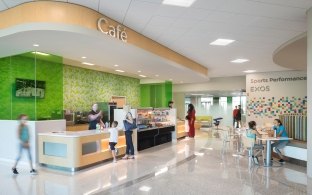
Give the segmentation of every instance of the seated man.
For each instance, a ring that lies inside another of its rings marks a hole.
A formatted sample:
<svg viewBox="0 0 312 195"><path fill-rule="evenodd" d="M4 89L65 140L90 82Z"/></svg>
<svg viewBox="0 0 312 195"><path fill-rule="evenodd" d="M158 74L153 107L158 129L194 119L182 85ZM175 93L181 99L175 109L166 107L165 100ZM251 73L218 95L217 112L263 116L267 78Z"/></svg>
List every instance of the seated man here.
<svg viewBox="0 0 312 195"><path fill-rule="evenodd" d="M273 123L274 125L273 129L276 131L276 137L288 137L286 130L282 123L279 119L275 119ZM273 147L271 147L272 149L275 148L275 152L279 155L280 159L279 162L281 163L285 163L285 160L284 162L282 154L280 150L281 149L283 148L287 145L288 141L289 140L283 140L276 142L271 145Z"/></svg>

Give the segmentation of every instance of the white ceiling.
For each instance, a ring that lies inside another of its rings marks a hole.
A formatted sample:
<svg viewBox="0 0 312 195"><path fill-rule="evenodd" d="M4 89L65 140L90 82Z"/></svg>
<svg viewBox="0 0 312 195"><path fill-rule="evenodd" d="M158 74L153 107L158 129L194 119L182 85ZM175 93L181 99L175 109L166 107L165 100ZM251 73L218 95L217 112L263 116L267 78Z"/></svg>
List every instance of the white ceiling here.
<svg viewBox="0 0 312 195"><path fill-rule="evenodd" d="M194 4L189 8L185 8L173 6L162 5L162 0L69 0L64 2L80 4L95 10L119 22L187 57L207 67L210 77L237 76L244 75L243 70L252 69L261 72L287 70L273 63L272 56L274 51L281 45L296 36L306 31L307 22L305 14L308 8L312 7L312 0L196 0ZM218 38L227 38L237 40L232 44L226 47L212 46L208 44ZM4 10L27 1L19 0L0 0L0 10ZM246 58L251 61L243 64L233 64L228 62L237 58ZM156 78L150 75L151 78Z"/></svg>

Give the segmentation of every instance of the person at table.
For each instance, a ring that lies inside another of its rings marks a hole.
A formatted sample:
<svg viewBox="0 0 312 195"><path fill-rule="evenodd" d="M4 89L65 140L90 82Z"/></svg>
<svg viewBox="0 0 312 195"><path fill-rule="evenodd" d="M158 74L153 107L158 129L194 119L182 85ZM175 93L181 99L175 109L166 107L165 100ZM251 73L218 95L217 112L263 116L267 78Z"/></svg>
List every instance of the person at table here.
<svg viewBox="0 0 312 195"><path fill-rule="evenodd" d="M88 115L89 125L89 130L95 130L98 123L102 127L104 127L104 124L101 118L102 118L102 111L98 111L98 106L97 104L93 104L92 106L92 110L90 111Z"/></svg>
<svg viewBox="0 0 312 195"><path fill-rule="evenodd" d="M276 142L271 145L272 147L271 146L272 150L274 148L275 152L277 153L280 158L279 162L281 163L285 163L283 156L280 150L284 148L287 145L288 141L289 140L281 140ZM286 130L281 121L282 120L276 119L275 119L273 123L274 124L273 129L276 130L276 137L288 137Z"/></svg>
<svg viewBox="0 0 312 195"><path fill-rule="evenodd" d="M251 121L248 123L249 129L247 129L247 137L253 139L255 143L256 140L257 135L258 137L262 137L261 136L258 132L256 128L256 123L255 121ZM264 149L263 145L259 144L254 144L253 149L254 150L262 150ZM256 154L255 157L257 156Z"/></svg>

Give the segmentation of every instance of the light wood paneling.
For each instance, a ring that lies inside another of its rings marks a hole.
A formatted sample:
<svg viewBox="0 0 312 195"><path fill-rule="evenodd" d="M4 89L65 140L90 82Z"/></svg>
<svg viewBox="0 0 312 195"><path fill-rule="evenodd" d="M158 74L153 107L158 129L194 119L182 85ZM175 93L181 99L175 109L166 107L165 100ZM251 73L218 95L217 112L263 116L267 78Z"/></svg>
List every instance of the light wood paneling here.
<svg viewBox="0 0 312 195"><path fill-rule="evenodd" d="M50 1L36 1L22 4L13 8L0 12L0 29L8 28L16 25L35 22L58 23L76 25L90 29L97 30L97 20L102 17L107 18L108 22L114 26L118 25L117 22L91 9L79 5L62 2ZM176 63L202 75L207 76L208 70L206 67L190 59L185 57L174 51L146 37L125 26L127 35L127 43L134 45ZM103 34L103 36L109 36L104 34Z"/></svg>

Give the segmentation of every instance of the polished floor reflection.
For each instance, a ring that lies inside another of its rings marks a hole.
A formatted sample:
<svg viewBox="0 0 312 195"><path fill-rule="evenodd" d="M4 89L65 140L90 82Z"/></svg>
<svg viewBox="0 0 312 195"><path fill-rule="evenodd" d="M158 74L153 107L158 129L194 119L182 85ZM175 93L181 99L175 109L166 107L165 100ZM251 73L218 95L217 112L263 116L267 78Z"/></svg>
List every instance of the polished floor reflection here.
<svg viewBox="0 0 312 195"><path fill-rule="evenodd" d="M306 177L306 168L287 163L285 165L268 168L260 166L253 166L246 156L236 155L236 151L231 144L226 146L226 150L222 150L222 141L218 138L212 138L205 132L199 132L195 139L183 139L175 143L164 144L153 148L144 150L140 152L135 160L121 160L116 163L110 161L78 172L74 174L68 172L53 170L46 168L38 168L39 174L35 176L31 176L27 167L19 167L20 174L14 177L11 172L11 165L0 163L0 194L36 194L71 195L86 194L186 194L230 194L249 195L254 194L258 195L263 194L296 194L311 194L308 186L312 184L311 180Z"/></svg>

